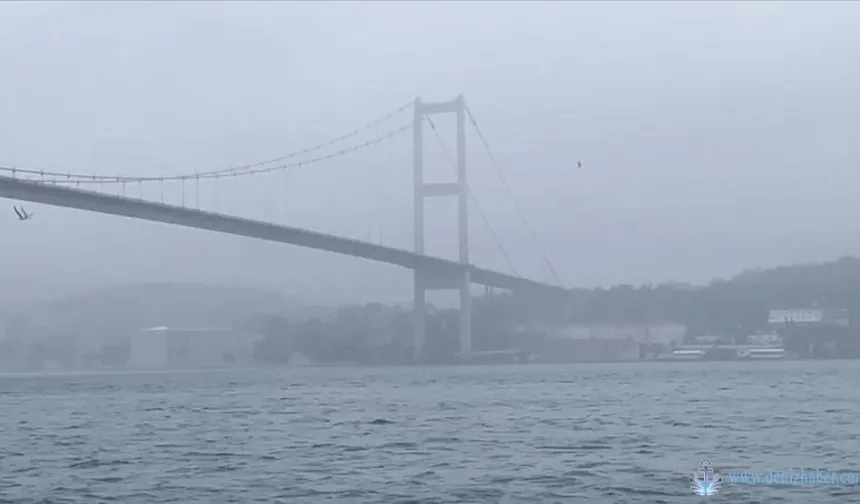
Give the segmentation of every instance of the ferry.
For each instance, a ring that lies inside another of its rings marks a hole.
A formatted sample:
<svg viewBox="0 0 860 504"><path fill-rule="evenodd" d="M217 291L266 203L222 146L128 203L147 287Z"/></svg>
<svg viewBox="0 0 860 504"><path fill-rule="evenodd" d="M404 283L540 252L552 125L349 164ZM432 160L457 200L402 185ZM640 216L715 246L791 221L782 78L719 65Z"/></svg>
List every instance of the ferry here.
<svg viewBox="0 0 860 504"><path fill-rule="evenodd" d="M781 347L750 345L685 345L677 348L670 353L661 356L659 360L700 360L704 361L723 360L779 360L792 358L791 354Z"/></svg>

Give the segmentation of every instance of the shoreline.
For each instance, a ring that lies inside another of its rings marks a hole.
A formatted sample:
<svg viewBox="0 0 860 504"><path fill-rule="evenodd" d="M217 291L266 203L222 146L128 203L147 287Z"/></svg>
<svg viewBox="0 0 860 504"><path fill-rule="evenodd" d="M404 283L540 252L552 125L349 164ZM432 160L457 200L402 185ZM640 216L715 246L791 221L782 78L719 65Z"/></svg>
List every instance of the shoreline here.
<svg viewBox="0 0 860 504"><path fill-rule="evenodd" d="M257 371L295 369L354 368L431 368L454 367L481 367L504 366L512 367L527 366L574 366L610 364L622 364L627 365L661 363L685 363L696 364L722 362L807 362L860 360L860 357L831 357L829 358L793 358L771 359L659 359L563 362L497 362L493 363L471 362L432 363L420 364L381 364L335 363L311 364L304 365L274 364L251 366L195 368L168 368L146 369L120 368L54 370L0 370L0 379L12 377L48 377L114 375L131 375L220 372L239 371Z"/></svg>

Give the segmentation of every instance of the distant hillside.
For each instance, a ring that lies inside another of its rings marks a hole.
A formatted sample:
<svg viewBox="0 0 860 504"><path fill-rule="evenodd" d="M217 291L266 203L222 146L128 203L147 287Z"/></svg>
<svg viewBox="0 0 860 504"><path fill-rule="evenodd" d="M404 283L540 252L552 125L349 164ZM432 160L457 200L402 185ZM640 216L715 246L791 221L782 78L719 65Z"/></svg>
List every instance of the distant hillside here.
<svg viewBox="0 0 860 504"><path fill-rule="evenodd" d="M258 313L283 312L287 307L287 300L278 292L256 288L188 283L154 283L122 286L97 290L87 293L31 305L19 313L32 323L56 332L75 333L125 333L129 330L162 325L180 327L199 327L228 326L242 322L245 318Z"/></svg>
<svg viewBox="0 0 860 504"><path fill-rule="evenodd" d="M655 286L618 285L610 288L576 289L562 311L560 305L551 306L547 301L511 296L496 296L491 304L506 308L496 315L520 324L528 320L544 323L558 317L561 310L570 322L633 322L651 320L670 320L685 324L693 332L748 333L765 327L768 310L775 308L801 308L816 305L849 308L855 323L860 323L860 258L848 257L831 262L818 264L806 264L745 271L728 280L716 280L705 286L667 283ZM333 308L303 306L274 290L228 285L185 283L151 283L110 288L31 305L20 312L26 320L27 335L34 326L55 334L82 334L108 337L127 334L131 330L162 325L177 327L234 326L262 314L277 314L296 321L316 316L326 318L334 312Z"/></svg>
<svg viewBox="0 0 860 504"><path fill-rule="evenodd" d="M45 297L46 292L58 292L51 278L36 278L31 274L5 274L0 276L0 313L18 310L27 305Z"/></svg>
<svg viewBox="0 0 860 504"><path fill-rule="evenodd" d="M860 323L860 258L846 257L833 262L787 266L746 271L727 281L717 280L708 285L697 288L667 284L655 286L617 286L607 289L579 290L574 294L569 320L584 322L611 321L639 321L659 319L676 321L685 324L693 332L748 333L765 327L768 310L776 308L802 308L817 305L850 309L854 323Z"/></svg>
<svg viewBox="0 0 860 504"><path fill-rule="evenodd" d="M845 257L835 261L815 264L800 264L789 266L782 266L771 269L758 269L745 271L731 279L731 283L739 285L758 285L792 287L798 287L803 286L809 288L820 287L830 289L840 286L860 286L860 258L854 257Z"/></svg>

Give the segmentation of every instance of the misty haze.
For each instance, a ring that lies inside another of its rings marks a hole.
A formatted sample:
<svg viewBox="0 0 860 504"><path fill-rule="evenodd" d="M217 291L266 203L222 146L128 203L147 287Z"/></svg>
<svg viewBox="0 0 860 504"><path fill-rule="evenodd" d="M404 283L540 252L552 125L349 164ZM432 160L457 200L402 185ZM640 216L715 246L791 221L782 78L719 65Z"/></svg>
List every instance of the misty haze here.
<svg viewBox="0 0 860 504"><path fill-rule="evenodd" d="M699 493L738 502L851 502L860 483L857 373L860 345L860 181L854 129L860 113L860 4L845 2L403 2L8 3L0 6L0 364L0 502L161 502L682 503Z"/></svg>

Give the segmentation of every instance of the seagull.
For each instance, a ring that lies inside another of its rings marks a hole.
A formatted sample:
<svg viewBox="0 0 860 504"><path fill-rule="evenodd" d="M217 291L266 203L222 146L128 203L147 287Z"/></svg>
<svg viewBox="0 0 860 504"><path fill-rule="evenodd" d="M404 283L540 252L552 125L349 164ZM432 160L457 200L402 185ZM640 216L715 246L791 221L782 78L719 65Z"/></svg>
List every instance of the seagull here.
<svg viewBox="0 0 860 504"><path fill-rule="evenodd" d="M27 213L27 211L22 206L19 211L19 207L13 206L13 210L14 210L19 220L24 221L24 220L28 220L33 217L33 214Z"/></svg>

